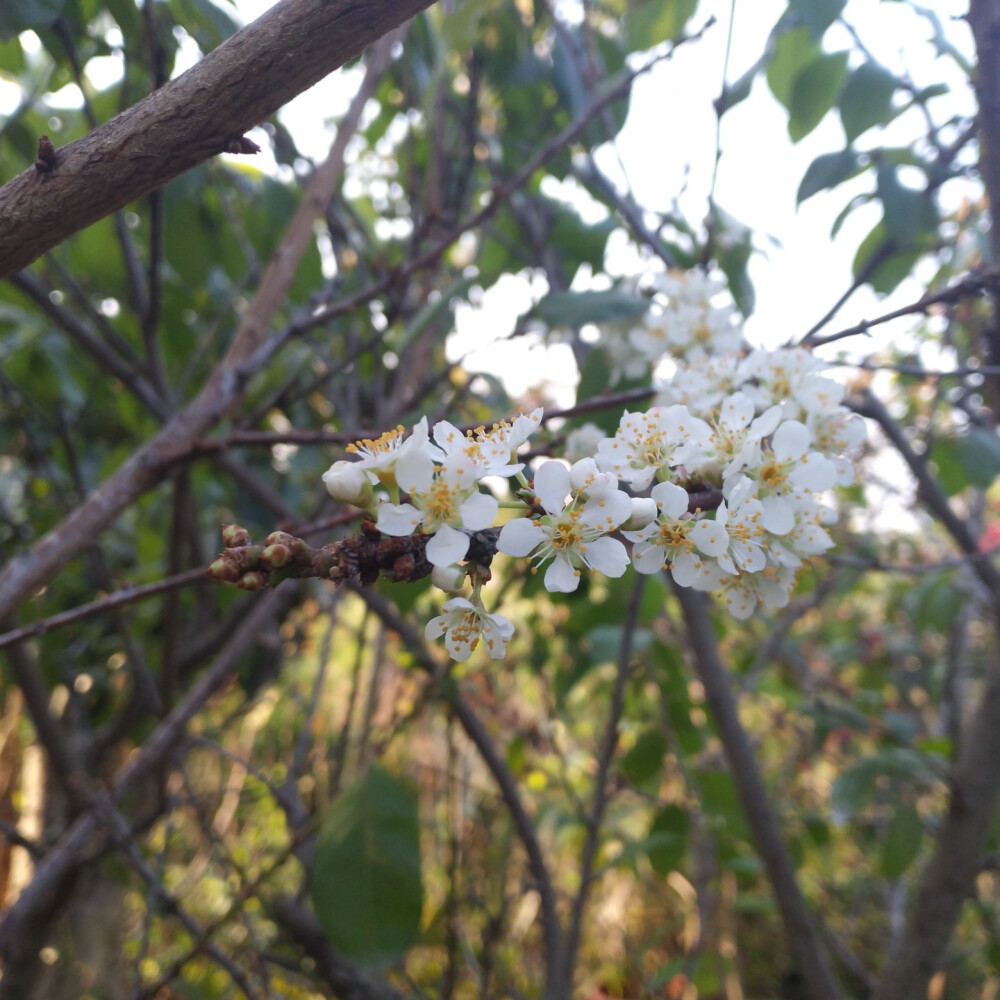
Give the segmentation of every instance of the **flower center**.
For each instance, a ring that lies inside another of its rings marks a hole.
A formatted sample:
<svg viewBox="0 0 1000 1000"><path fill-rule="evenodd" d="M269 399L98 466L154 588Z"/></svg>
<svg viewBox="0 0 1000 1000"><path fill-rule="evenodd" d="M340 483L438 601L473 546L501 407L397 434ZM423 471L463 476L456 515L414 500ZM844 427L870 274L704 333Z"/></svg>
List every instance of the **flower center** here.
<svg viewBox="0 0 1000 1000"><path fill-rule="evenodd" d="M554 526L551 538L552 548L559 550L576 548L585 539L577 523L580 514L575 511L570 511L567 519L558 521Z"/></svg>
<svg viewBox="0 0 1000 1000"><path fill-rule="evenodd" d="M360 453L369 457L377 457L387 455L398 449L401 443L405 429L400 424L396 429L385 432L376 439L363 439L354 443L347 445L345 450L350 454Z"/></svg>
<svg viewBox="0 0 1000 1000"><path fill-rule="evenodd" d="M457 491L444 480L437 479L421 498L421 505L427 520L436 523L451 523L457 518Z"/></svg>

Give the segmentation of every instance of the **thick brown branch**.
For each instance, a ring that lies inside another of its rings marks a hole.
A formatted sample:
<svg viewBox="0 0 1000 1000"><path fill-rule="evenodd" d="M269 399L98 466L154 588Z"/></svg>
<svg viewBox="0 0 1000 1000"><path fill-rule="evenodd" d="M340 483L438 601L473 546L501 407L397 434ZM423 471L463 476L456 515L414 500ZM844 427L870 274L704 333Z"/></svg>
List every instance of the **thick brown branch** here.
<svg viewBox="0 0 1000 1000"><path fill-rule="evenodd" d="M84 137L56 151L54 161L44 173L32 166L0 189L0 278L19 270L71 235L217 154L288 101L362 51L386 33L431 4L431 0L285 0L220 46L187 72Z"/></svg>

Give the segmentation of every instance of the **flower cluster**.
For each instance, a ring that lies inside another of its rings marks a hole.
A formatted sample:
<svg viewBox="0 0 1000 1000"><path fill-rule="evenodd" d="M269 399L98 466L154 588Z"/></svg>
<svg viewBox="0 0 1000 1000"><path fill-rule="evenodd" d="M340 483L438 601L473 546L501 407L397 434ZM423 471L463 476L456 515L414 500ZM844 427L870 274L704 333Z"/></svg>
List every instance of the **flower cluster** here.
<svg viewBox="0 0 1000 1000"><path fill-rule="evenodd" d="M457 595L471 578L472 596L453 596L426 628L427 638L441 637L455 660L467 659L481 640L492 658L502 658L514 627L506 618L485 612L480 591L488 573L473 565L464 566L473 534L495 524L501 506L520 510L499 531L495 548L508 556L531 559L533 571L544 567L544 585L552 592L573 592L585 570L620 578L631 564L640 574L669 570L677 585L722 594L732 615L745 619L759 606L784 607L803 563L834 545L827 528L837 515L820 501L823 492L854 481L849 453L865 438L864 422L842 405L843 387L821 373L823 365L804 349L746 350L734 308L719 301L722 284L704 274L666 274L653 280L648 315L624 337L617 330L602 343L618 373L654 375L655 404L641 412L625 412L611 438L592 424L573 429L566 442L567 463L551 459L540 464L529 481L516 453L542 422L542 409L466 433L444 420L429 431L424 417L407 437L402 428L348 447L357 460L336 462L323 477L330 495L368 510L383 533L400 537L418 531L430 536L425 549L438 586ZM500 501L482 482L487 477L514 478L516 500Z"/></svg>

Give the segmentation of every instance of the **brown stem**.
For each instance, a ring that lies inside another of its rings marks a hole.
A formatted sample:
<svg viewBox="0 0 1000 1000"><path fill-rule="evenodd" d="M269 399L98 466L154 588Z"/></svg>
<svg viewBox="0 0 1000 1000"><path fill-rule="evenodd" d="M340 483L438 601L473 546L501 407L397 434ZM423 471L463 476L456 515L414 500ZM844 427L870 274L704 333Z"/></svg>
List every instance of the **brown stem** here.
<svg viewBox="0 0 1000 1000"><path fill-rule="evenodd" d="M791 857L785 845L747 734L739 719L737 705L730 688L730 681L718 651L707 595L677 586L675 591L682 608L696 671L705 691L706 699L712 714L754 843L767 871L783 921L792 959L801 975L809 1000L839 1000L842 995L831 968L827 954L797 881Z"/></svg>

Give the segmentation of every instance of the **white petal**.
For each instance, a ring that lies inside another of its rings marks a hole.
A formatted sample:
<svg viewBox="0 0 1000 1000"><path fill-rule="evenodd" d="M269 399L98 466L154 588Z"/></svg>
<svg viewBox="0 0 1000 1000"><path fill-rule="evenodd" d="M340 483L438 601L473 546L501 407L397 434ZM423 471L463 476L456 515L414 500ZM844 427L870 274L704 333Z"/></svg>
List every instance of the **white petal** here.
<svg viewBox="0 0 1000 1000"><path fill-rule="evenodd" d="M434 461L427 453L419 449L412 448L401 454L396 463L395 472L396 480L402 489L411 494L427 490L432 484L434 472Z"/></svg>
<svg viewBox="0 0 1000 1000"><path fill-rule="evenodd" d="M599 497L594 497L586 503L580 517L580 523L605 532L612 531L629 518L632 512L631 499L624 491L617 490L613 492Z"/></svg>
<svg viewBox="0 0 1000 1000"><path fill-rule="evenodd" d="M513 556L526 556L545 540L546 536L544 530L528 518L518 518L504 525L498 538L497 547L500 552Z"/></svg>
<svg viewBox="0 0 1000 1000"><path fill-rule="evenodd" d="M660 571L664 566L666 559L666 553L661 546L644 543L634 546L632 556L633 564L637 572L644 574L652 574Z"/></svg>
<svg viewBox="0 0 1000 1000"><path fill-rule="evenodd" d="M448 525L441 525L427 543L426 550L427 558L434 566L448 566L465 558L469 548L470 540L468 535Z"/></svg>
<svg viewBox="0 0 1000 1000"><path fill-rule="evenodd" d="M771 448L778 461L797 460L808 450L811 438L811 434L804 424L796 420L789 420L783 422L774 433L771 444Z"/></svg>
<svg viewBox="0 0 1000 1000"><path fill-rule="evenodd" d="M672 519L680 517L688 508L689 499L687 491L673 482L663 482L654 487L651 492L651 496L656 502L665 516Z"/></svg>
<svg viewBox="0 0 1000 1000"><path fill-rule="evenodd" d="M717 557L723 554L729 547L729 536L724 525L718 521L706 518L698 521L689 532L688 536L702 553L709 556Z"/></svg>
<svg viewBox="0 0 1000 1000"><path fill-rule="evenodd" d="M829 459L816 452L809 452L793 470L790 476L790 481L797 487L819 492L832 488L837 482L838 474L836 465Z"/></svg>
<svg viewBox="0 0 1000 1000"><path fill-rule="evenodd" d="M768 409L754 420L751 425L750 430L753 437L760 438L773 434L781 421L783 416L781 406L775 405Z"/></svg>
<svg viewBox="0 0 1000 1000"><path fill-rule="evenodd" d="M689 553L679 553L674 559L671 566L671 574L678 586L689 587L694 585L697 577L699 562Z"/></svg>
<svg viewBox="0 0 1000 1000"><path fill-rule="evenodd" d="M588 564L593 568L610 577L619 577L624 574L629 564L628 553L623 544L616 539L606 536L602 536L587 543L583 554Z"/></svg>
<svg viewBox="0 0 1000 1000"><path fill-rule="evenodd" d="M403 536L411 534L416 526L422 522L423 514L410 504L394 505L387 502L381 502L378 508L377 517L377 528L384 533L394 536Z"/></svg>
<svg viewBox="0 0 1000 1000"><path fill-rule="evenodd" d="M466 436L454 425L446 420L442 420L434 425L432 436L435 442L449 454L462 448L466 442Z"/></svg>
<svg viewBox="0 0 1000 1000"><path fill-rule="evenodd" d="M490 494L475 492L460 505L460 515L464 526L472 530L478 530L488 527L493 523L499 508L499 504L496 498Z"/></svg>
<svg viewBox="0 0 1000 1000"><path fill-rule="evenodd" d="M745 394L741 392L736 392L724 399L720 407L720 423L732 429L743 429L749 424L753 416L754 408L752 400Z"/></svg>
<svg viewBox="0 0 1000 1000"><path fill-rule="evenodd" d="M455 452L445 457L440 473L445 482L454 487L465 489L471 488L478 478L478 469L476 461L468 456L463 452Z"/></svg>
<svg viewBox="0 0 1000 1000"><path fill-rule="evenodd" d="M466 611L475 609L476 607L471 601L463 597L455 597L450 599L443 605L443 609L448 612L459 610Z"/></svg>
<svg viewBox="0 0 1000 1000"><path fill-rule="evenodd" d="M742 542L738 543L733 542L731 546L735 561L742 571L750 573L758 572L766 567L766 557L762 549L758 546Z"/></svg>
<svg viewBox="0 0 1000 1000"><path fill-rule="evenodd" d="M425 638L429 641L433 640L441 636L446 630L447 615L439 615L428 622L425 628Z"/></svg>
<svg viewBox="0 0 1000 1000"><path fill-rule="evenodd" d="M449 593L455 593L463 588L466 578L466 570L456 565L447 565L441 566L435 565L431 575L431 579L434 586Z"/></svg>
<svg viewBox="0 0 1000 1000"><path fill-rule="evenodd" d="M545 572L544 582L546 589L552 592L572 593L577 589L579 582L579 577L578 573L566 558L560 552Z"/></svg>
<svg viewBox="0 0 1000 1000"><path fill-rule="evenodd" d="M558 513L563 510L566 498L570 490L570 478L568 470L562 463L555 461L546 461L537 470L534 481L534 490L544 509L551 513Z"/></svg>
<svg viewBox="0 0 1000 1000"><path fill-rule="evenodd" d="M656 519L658 512L656 501L651 498L639 497L630 499L631 511L629 517L622 524L622 529L639 530L649 525Z"/></svg>
<svg viewBox="0 0 1000 1000"><path fill-rule="evenodd" d="M322 479L328 492L333 499L347 503L353 503L357 501L363 501L365 497L371 498L371 485L366 472L358 462L344 460L335 462L323 475Z"/></svg>
<svg viewBox="0 0 1000 1000"><path fill-rule="evenodd" d="M763 511L761 522L765 529L775 535L782 536L792 530L795 524L795 514L792 505L782 497L766 497L761 500Z"/></svg>
<svg viewBox="0 0 1000 1000"><path fill-rule="evenodd" d="M446 635L445 640L445 646L452 658L458 662L462 662L468 659L472 653L472 641L479 637L476 635L470 635L463 641L458 640L454 631L449 630Z"/></svg>
<svg viewBox="0 0 1000 1000"><path fill-rule="evenodd" d="M730 613L739 620L745 620L751 615L757 603L755 595L749 587L734 586L728 589L726 593L727 606Z"/></svg>

